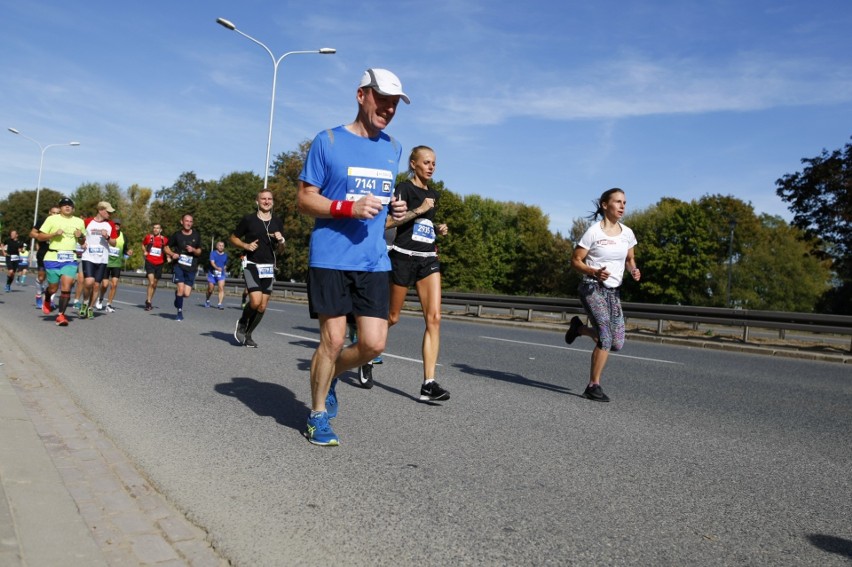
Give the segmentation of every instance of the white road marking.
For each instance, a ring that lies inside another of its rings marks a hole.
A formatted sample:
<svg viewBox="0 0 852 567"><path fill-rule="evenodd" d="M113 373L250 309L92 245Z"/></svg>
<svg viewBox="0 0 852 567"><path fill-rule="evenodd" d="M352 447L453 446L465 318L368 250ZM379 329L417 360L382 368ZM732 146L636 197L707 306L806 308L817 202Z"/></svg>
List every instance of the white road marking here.
<svg viewBox="0 0 852 567"><path fill-rule="evenodd" d="M391 354L385 352L381 354L383 358L390 358L412 362L422 364L423 361L418 359L400 356ZM292 334L280 332L275 332L275 334L309 341L319 343L319 340L313 337L310 337ZM441 364L437 364L437 366L441 366Z"/></svg>
<svg viewBox="0 0 852 567"><path fill-rule="evenodd" d="M488 340L500 341L512 343L549 348L554 348L566 350L571 350L581 352L590 352L588 350L553 345L512 340L485 336L479 337ZM639 357L614 353L610 353L610 356L626 358L645 361L656 362L668 364L685 365L685 363L644 357Z"/></svg>

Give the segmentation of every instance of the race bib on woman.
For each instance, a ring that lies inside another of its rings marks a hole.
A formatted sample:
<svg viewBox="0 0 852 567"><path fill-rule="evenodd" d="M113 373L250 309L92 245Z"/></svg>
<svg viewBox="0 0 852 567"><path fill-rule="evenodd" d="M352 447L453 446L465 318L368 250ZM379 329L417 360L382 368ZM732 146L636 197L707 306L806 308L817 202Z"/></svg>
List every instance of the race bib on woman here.
<svg viewBox="0 0 852 567"><path fill-rule="evenodd" d="M416 219L413 226L413 231L411 237L413 241L427 243L434 243L436 238L434 226L431 220L427 219Z"/></svg>

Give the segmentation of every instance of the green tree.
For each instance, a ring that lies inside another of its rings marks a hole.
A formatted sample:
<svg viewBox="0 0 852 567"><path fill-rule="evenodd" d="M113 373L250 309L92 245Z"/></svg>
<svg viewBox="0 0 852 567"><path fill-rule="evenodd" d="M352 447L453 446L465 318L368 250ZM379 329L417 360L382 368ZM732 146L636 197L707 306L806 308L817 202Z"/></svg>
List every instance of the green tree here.
<svg viewBox="0 0 852 567"><path fill-rule="evenodd" d="M702 196L696 204L703 211L707 220L707 232L713 258L713 263L709 270L704 295L696 305L728 307L728 272L731 271L731 302L742 305L743 299L749 294L745 288L739 287L739 273L742 269L742 258L748 257L759 243L759 236L762 232L762 227L754 212L752 205L735 197L715 194Z"/></svg>
<svg viewBox="0 0 852 567"><path fill-rule="evenodd" d="M442 283L444 287L461 291L488 290L487 259L486 245L481 237L482 233L472 210L461 197L448 190L442 190L437 214L440 221L448 225L448 236L438 238L439 257L442 267Z"/></svg>
<svg viewBox="0 0 852 567"><path fill-rule="evenodd" d="M109 183L103 184L92 182L86 182L77 187L71 196L75 204L75 214L81 217L87 217L92 216L97 213L97 204L102 201L108 201L118 212L123 209L126 201L118 184L114 183Z"/></svg>
<svg viewBox="0 0 852 567"><path fill-rule="evenodd" d="M735 257L743 254L748 243L754 243L761 230L761 224L756 216L752 205L732 196L714 195L704 195L698 201L698 206L703 211L708 222L707 226L708 236L713 244L713 254L717 262L722 263L727 262L731 243L731 222L734 226L733 253Z"/></svg>
<svg viewBox="0 0 852 567"><path fill-rule="evenodd" d="M847 143L844 149L830 152L824 149L819 156L800 160L806 167L800 172L785 175L776 181L776 193L786 202L794 215L792 224L803 230L808 238L815 239L822 244L819 249L821 256L832 260L832 267L838 283L824 295L820 305L820 310L835 313L852 314L852 144Z"/></svg>
<svg viewBox="0 0 852 567"><path fill-rule="evenodd" d="M202 235L203 246L202 263L206 267L215 241L223 240L229 253L228 270L235 273L239 268L241 251L230 246L229 239L241 217L257 209L255 202L257 193L262 186L262 179L253 172L233 172L216 181L203 182L205 195L203 206L198 206L193 212L196 227Z"/></svg>
<svg viewBox="0 0 852 567"><path fill-rule="evenodd" d="M115 216L122 220L122 227L128 247L134 253L126 260L126 270L136 270L144 267L144 256L141 242L145 234L149 233L150 225L148 215L149 202L153 194L152 189L133 184L126 190L126 202Z"/></svg>
<svg viewBox="0 0 852 567"><path fill-rule="evenodd" d="M530 295L550 294L556 291L566 258L558 258L556 240L548 228L549 220L539 207L519 204L516 210L516 254L510 277L515 293Z"/></svg>
<svg viewBox="0 0 852 567"><path fill-rule="evenodd" d="M709 222L705 213L698 205L664 197L656 206L631 214L624 223L632 228L637 238L636 258L643 275L641 284L635 285L630 278L625 278L624 296L626 300L674 304L700 305L706 302L707 274L712 272L714 264L713 251L714 245L710 237Z"/></svg>
<svg viewBox="0 0 852 567"><path fill-rule="evenodd" d="M812 254L815 243L806 240L801 230L791 226L778 216L762 215L759 220L759 232L748 247L748 253L742 255L737 262L736 277L732 295L741 306L752 309L804 312L811 312L821 296L827 290L830 277L829 260L821 260Z"/></svg>
<svg viewBox="0 0 852 567"><path fill-rule="evenodd" d="M17 230L22 240L30 241L28 235L33 224L36 194L36 190L19 190L11 193L0 202L0 213L2 213L2 239L7 238L11 230ZM48 215L50 207L55 206L64 195L56 191L48 188L42 188L39 194L39 206L38 217L43 220Z"/></svg>
<svg viewBox="0 0 852 567"><path fill-rule="evenodd" d="M161 188L155 195L155 200L151 205L149 214L151 222L158 222L162 225L164 234L169 235L180 228L180 219L185 213L194 214L204 206L206 195L206 182L198 178L196 174L190 171L182 173L172 186Z"/></svg>
<svg viewBox="0 0 852 567"><path fill-rule="evenodd" d="M552 294L559 297L573 297L577 295L577 289L582 276L571 268L571 260L573 253L574 245L571 239L564 238L558 231L554 239L553 252L554 256L552 265L549 269L553 272L554 282L554 286L552 290Z"/></svg>
<svg viewBox="0 0 852 567"><path fill-rule="evenodd" d="M282 153L277 156L272 167L273 173L269 180L269 188L273 191L274 202L274 213L282 219L284 226L284 233L287 240L284 252L278 259L277 273L282 280L304 282L307 277L310 236L314 225L314 219L299 213L297 207L298 177L301 172L311 141L305 141L300 144L298 151Z"/></svg>
<svg viewBox="0 0 852 567"><path fill-rule="evenodd" d="M481 275L480 286L469 290L486 292L511 293L515 288L512 277L514 265L518 257L517 238L517 203L504 203L474 194L463 197L464 204L470 211L473 219L471 227L473 231L468 235L472 238L466 239L466 245L472 245L471 239L480 241L484 249L484 254L475 256L469 252L465 268ZM470 252L477 251L475 245Z"/></svg>

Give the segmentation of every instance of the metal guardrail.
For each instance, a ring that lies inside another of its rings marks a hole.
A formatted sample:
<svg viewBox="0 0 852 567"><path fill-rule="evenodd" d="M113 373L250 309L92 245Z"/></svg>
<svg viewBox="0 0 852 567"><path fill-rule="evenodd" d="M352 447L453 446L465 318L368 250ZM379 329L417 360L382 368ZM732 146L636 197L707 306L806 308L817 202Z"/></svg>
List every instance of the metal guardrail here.
<svg viewBox="0 0 852 567"><path fill-rule="evenodd" d="M657 321L657 333L662 335L664 323L669 321L737 327L743 330L742 341L747 344L751 328L772 329L778 330L780 338L784 338L784 331L798 331L852 335L852 316L705 307L622 302L625 317ZM506 310L511 316L516 316L516 311L526 311L524 318L528 321L533 321L535 313L550 314L559 314L562 320L567 320L569 315L585 313L579 299L529 296L514 296L443 291L442 304L465 306L465 311L481 318L485 308ZM273 291L280 292L286 298L307 300L306 283L276 282ZM229 278L226 282L226 288L232 288L234 293L241 293L244 283L242 279ZM122 277L143 285L145 274L125 272ZM199 276L196 282L196 289L206 289L206 278ZM416 294L412 289L407 296L407 301L417 301ZM160 285L171 286L165 277ZM852 339L848 350L852 353Z"/></svg>

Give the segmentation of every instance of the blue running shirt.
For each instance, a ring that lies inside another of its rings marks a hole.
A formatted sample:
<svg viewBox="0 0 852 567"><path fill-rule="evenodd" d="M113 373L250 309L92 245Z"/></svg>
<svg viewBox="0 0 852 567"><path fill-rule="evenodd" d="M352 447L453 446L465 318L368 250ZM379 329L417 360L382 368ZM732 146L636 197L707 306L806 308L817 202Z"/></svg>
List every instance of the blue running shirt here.
<svg viewBox="0 0 852 567"><path fill-rule="evenodd" d="M343 126L319 133L314 139L299 178L303 182L318 187L323 196L332 200L357 200L370 192L380 198L386 206L392 196L402 150L400 145L383 131L377 139L366 138L352 134ZM388 208L386 207L371 220L316 218L311 238L309 261L311 267L350 271L380 272L392 270L383 234Z"/></svg>

